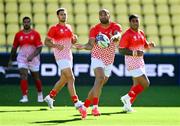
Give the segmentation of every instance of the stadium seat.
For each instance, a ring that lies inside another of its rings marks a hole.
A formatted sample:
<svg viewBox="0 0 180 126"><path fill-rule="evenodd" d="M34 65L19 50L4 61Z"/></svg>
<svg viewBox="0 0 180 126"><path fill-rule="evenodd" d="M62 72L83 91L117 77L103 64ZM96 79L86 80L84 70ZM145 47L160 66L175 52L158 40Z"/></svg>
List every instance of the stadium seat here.
<svg viewBox="0 0 180 126"><path fill-rule="evenodd" d="M61 3L61 6L60 7L66 8L68 13L73 13L73 8L72 4L68 3Z"/></svg>
<svg viewBox="0 0 180 126"><path fill-rule="evenodd" d="M172 15L171 21L172 23L172 25L177 26L175 25L180 25L180 15Z"/></svg>
<svg viewBox="0 0 180 126"><path fill-rule="evenodd" d="M131 4L129 7L129 13L132 14L136 14L141 15L141 6L138 4Z"/></svg>
<svg viewBox="0 0 180 126"><path fill-rule="evenodd" d="M50 51L50 49L48 47L44 46L43 45L42 52L43 53L49 53Z"/></svg>
<svg viewBox="0 0 180 126"><path fill-rule="evenodd" d="M31 0L33 4L34 3L44 3L44 0Z"/></svg>
<svg viewBox="0 0 180 126"><path fill-rule="evenodd" d="M145 34L149 36L150 34L150 36L153 35L158 35L158 29L157 25L147 25L145 28Z"/></svg>
<svg viewBox="0 0 180 126"><path fill-rule="evenodd" d="M1 48L2 46L6 46L6 38L5 34L2 34L0 40L0 44Z"/></svg>
<svg viewBox="0 0 180 126"><path fill-rule="evenodd" d="M96 0L86 0L87 4L92 3L100 4L96 2L98 1Z"/></svg>
<svg viewBox="0 0 180 126"><path fill-rule="evenodd" d="M155 6L152 4L144 4L142 8L142 13L145 15L151 14L151 15L155 14Z"/></svg>
<svg viewBox="0 0 180 126"><path fill-rule="evenodd" d="M46 24L46 17L44 13L36 13L35 15L34 13L33 22L35 24Z"/></svg>
<svg viewBox="0 0 180 126"><path fill-rule="evenodd" d="M77 4L80 3L84 3L85 5L86 1L87 0L74 0L73 2Z"/></svg>
<svg viewBox="0 0 180 126"><path fill-rule="evenodd" d="M32 9L31 3L27 3L23 2L25 3L20 3L19 8L19 13L31 13Z"/></svg>
<svg viewBox="0 0 180 126"><path fill-rule="evenodd" d="M69 13L67 17L67 22L70 24L74 24L74 19L75 21L74 16L74 15L70 13Z"/></svg>
<svg viewBox="0 0 180 126"><path fill-rule="evenodd" d="M129 24L128 17L129 16L123 14L121 15L117 15L116 19L117 18L116 20L118 23L128 25Z"/></svg>
<svg viewBox="0 0 180 126"><path fill-rule="evenodd" d="M51 13L53 14L49 13L47 17L47 24L49 25L58 23L58 19L55 13Z"/></svg>
<svg viewBox="0 0 180 126"><path fill-rule="evenodd" d="M35 26L35 30L36 30L41 34L46 34L47 33L47 29L46 25L42 24L36 24Z"/></svg>
<svg viewBox="0 0 180 126"><path fill-rule="evenodd" d="M180 36L176 36L175 39L175 46L180 48Z"/></svg>
<svg viewBox="0 0 180 126"><path fill-rule="evenodd" d="M18 7L17 2L7 2L5 6L5 12L8 13L17 13Z"/></svg>
<svg viewBox="0 0 180 126"><path fill-rule="evenodd" d="M180 4L174 4L176 5L171 5L170 8L170 14L173 15L180 15L180 10L179 12Z"/></svg>
<svg viewBox="0 0 180 126"><path fill-rule="evenodd" d="M167 4L157 4L156 9L156 13L159 15L163 14L167 15L169 13L168 6Z"/></svg>
<svg viewBox="0 0 180 126"><path fill-rule="evenodd" d="M99 4L95 3L89 3L88 6L87 11L88 9L88 14L92 14L97 13L99 12L100 8ZM92 10L92 8L93 8L93 9Z"/></svg>
<svg viewBox="0 0 180 126"><path fill-rule="evenodd" d="M8 13L6 16L6 21L4 22L9 23L14 23L18 24L18 14L16 13Z"/></svg>
<svg viewBox="0 0 180 126"><path fill-rule="evenodd" d="M78 43L82 44L86 44L88 41L88 35L81 35L79 36L78 37ZM90 53L90 51L86 50L77 50L78 53Z"/></svg>
<svg viewBox="0 0 180 126"><path fill-rule="evenodd" d="M5 35L6 31L5 30L5 25L0 23L0 35Z"/></svg>
<svg viewBox="0 0 180 126"><path fill-rule="evenodd" d="M158 25L170 25L170 19L169 15L159 15L158 18Z"/></svg>
<svg viewBox="0 0 180 126"><path fill-rule="evenodd" d="M48 3L47 5L46 12L49 14L56 14L56 11L59 7L57 3Z"/></svg>
<svg viewBox="0 0 180 126"><path fill-rule="evenodd" d="M3 24L4 24L5 20L4 15L4 13L0 13L0 23Z"/></svg>
<svg viewBox="0 0 180 126"><path fill-rule="evenodd" d="M86 15L82 14L76 14L74 20L75 22L73 23L78 24L87 24L87 20L88 20Z"/></svg>
<svg viewBox="0 0 180 126"><path fill-rule="evenodd" d="M30 17L33 22L32 15L32 13L21 13L19 19L19 23L22 24L22 21L25 16L26 16Z"/></svg>
<svg viewBox="0 0 180 126"><path fill-rule="evenodd" d="M76 3L74 6L74 13L77 14L84 14L85 17L86 13L87 8L85 3Z"/></svg>
<svg viewBox="0 0 180 126"><path fill-rule="evenodd" d="M80 36L83 35L88 35L89 29L89 27L85 24L80 24L76 26L76 32L74 32Z"/></svg>
<svg viewBox="0 0 180 126"><path fill-rule="evenodd" d="M44 14L45 10L45 5L42 1L42 3L35 3L37 2L33 3L33 9L32 10L34 11L31 11L35 14L42 13Z"/></svg>
<svg viewBox="0 0 180 126"><path fill-rule="evenodd" d="M44 0L45 2L45 3L49 4L53 3L57 4L58 2L58 0Z"/></svg>
<svg viewBox="0 0 180 126"><path fill-rule="evenodd" d="M180 36L180 25L176 26L174 26L173 30L173 34L176 36Z"/></svg>
<svg viewBox="0 0 180 126"><path fill-rule="evenodd" d="M174 47L174 42L173 37L169 35L170 36L162 36L161 39L161 45L164 47Z"/></svg>
<svg viewBox="0 0 180 126"><path fill-rule="evenodd" d="M7 24L6 32L9 36L9 34L14 34L19 31L19 25L17 24Z"/></svg>
<svg viewBox="0 0 180 126"><path fill-rule="evenodd" d="M157 36L159 35L149 35L147 38L147 39L149 42L152 41L155 43L156 47L160 47L161 46L159 37Z"/></svg>
<svg viewBox="0 0 180 126"><path fill-rule="evenodd" d="M0 13L3 14L4 12L4 6L3 2L0 2Z"/></svg>
<svg viewBox="0 0 180 126"><path fill-rule="evenodd" d="M160 26L159 31L159 35L164 36L172 35L172 27L169 25L163 25L165 26Z"/></svg>
<svg viewBox="0 0 180 126"><path fill-rule="evenodd" d="M128 13L128 9L126 5L124 4L117 4L114 9L115 9L115 12L117 15L120 14L122 15L123 14L127 15Z"/></svg>
<svg viewBox="0 0 180 126"><path fill-rule="evenodd" d="M114 2L116 5L119 4L127 4L127 0L114 0Z"/></svg>
<svg viewBox="0 0 180 126"><path fill-rule="evenodd" d="M173 5L178 4L180 4L180 1L178 0L168 0L169 4Z"/></svg>
<svg viewBox="0 0 180 126"><path fill-rule="evenodd" d="M32 1L30 0L16 0L20 3L30 3Z"/></svg>
<svg viewBox="0 0 180 126"><path fill-rule="evenodd" d="M14 36L16 35L13 34L9 34L7 37L7 46L12 46L14 40Z"/></svg>
<svg viewBox="0 0 180 126"><path fill-rule="evenodd" d="M164 54L174 54L175 52L175 48L163 48L162 51Z"/></svg>
<svg viewBox="0 0 180 126"><path fill-rule="evenodd" d="M105 9L109 10L110 14L113 15L114 15L114 6L112 4L108 3L103 3L101 7L101 8L105 8Z"/></svg>
<svg viewBox="0 0 180 126"><path fill-rule="evenodd" d="M113 0L99 0L99 3L102 4L106 3L111 4L113 3Z"/></svg>
<svg viewBox="0 0 180 126"><path fill-rule="evenodd" d="M144 6L144 4L150 4L148 5L153 4L154 4L154 1L152 0L141 0L141 2Z"/></svg>
<svg viewBox="0 0 180 126"><path fill-rule="evenodd" d="M98 13L93 13L95 14L90 14L88 18L88 24L91 26L97 24L99 21L99 17Z"/></svg>
<svg viewBox="0 0 180 126"><path fill-rule="evenodd" d="M127 3L130 4L139 4L140 6L140 0L127 0Z"/></svg>
<svg viewBox="0 0 180 126"><path fill-rule="evenodd" d="M144 18L144 24L147 25L156 25L157 24L156 17L155 15L145 15Z"/></svg>
<svg viewBox="0 0 180 126"><path fill-rule="evenodd" d="M155 4L159 4L157 5L162 4L167 4L167 1L169 0L154 0Z"/></svg>
<svg viewBox="0 0 180 126"><path fill-rule="evenodd" d="M147 53L154 54L161 54L162 52L160 47L155 47L157 48L153 48L147 51Z"/></svg>

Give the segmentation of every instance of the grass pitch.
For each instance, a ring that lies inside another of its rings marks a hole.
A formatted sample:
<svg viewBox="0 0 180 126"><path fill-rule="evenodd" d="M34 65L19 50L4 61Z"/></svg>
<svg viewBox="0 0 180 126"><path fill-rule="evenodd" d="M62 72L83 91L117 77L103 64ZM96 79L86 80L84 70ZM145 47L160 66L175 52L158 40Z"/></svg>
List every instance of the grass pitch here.
<svg viewBox="0 0 180 126"><path fill-rule="evenodd" d="M76 111L74 107L57 107L53 110L49 110L48 107L39 107L25 106L27 107L19 106L10 107L1 106L0 109L0 126L43 126L48 125L63 126L179 126L180 124L180 107L135 107L136 112L132 113L122 113L120 107L100 107L100 112L101 110L102 115L98 117L95 117L91 115L91 108L89 108L88 112L88 116L85 120L81 120L81 118L77 110Z"/></svg>

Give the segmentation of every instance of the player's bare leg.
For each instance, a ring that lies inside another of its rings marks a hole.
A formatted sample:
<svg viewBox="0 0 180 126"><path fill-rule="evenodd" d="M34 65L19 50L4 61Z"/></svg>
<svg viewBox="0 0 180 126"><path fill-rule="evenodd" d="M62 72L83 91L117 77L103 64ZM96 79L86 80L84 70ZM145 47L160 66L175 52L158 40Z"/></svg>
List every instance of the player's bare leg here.
<svg viewBox="0 0 180 126"><path fill-rule="evenodd" d="M20 68L19 72L20 70L20 76L21 80L20 81L20 85L22 93L22 95L23 95L21 100L18 102L26 103L24 102L28 102L28 95L27 97L28 93L28 80L27 82L28 76L28 69L22 68Z"/></svg>
<svg viewBox="0 0 180 126"><path fill-rule="evenodd" d="M31 70L31 73L35 81L36 87L38 93L37 100L39 102L43 102L43 98L42 87L42 83L39 76L39 72L32 72Z"/></svg>

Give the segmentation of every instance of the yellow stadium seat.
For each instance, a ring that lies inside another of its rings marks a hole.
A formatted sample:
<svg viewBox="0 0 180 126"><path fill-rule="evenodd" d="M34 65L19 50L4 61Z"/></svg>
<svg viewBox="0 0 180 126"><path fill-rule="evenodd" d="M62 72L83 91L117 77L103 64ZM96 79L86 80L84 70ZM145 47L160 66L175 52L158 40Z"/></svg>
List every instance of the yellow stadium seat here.
<svg viewBox="0 0 180 126"><path fill-rule="evenodd" d="M6 33L9 34L14 34L19 31L19 25L17 24L8 24L6 29Z"/></svg>
<svg viewBox="0 0 180 126"><path fill-rule="evenodd" d="M175 28L176 25L180 25L180 15L172 15L172 17L171 21Z"/></svg>
<svg viewBox="0 0 180 126"><path fill-rule="evenodd" d="M0 40L0 44L1 46L6 45L6 38L5 34L2 34Z"/></svg>
<svg viewBox="0 0 180 126"><path fill-rule="evenodd" d="M80 3L86 3L86 0L74 0L73 2L77 4Z"/></svg>
<svg viewBox="0 0 180 126"><path fill-rule="evenodd" d="M108 3L103 3L101 7L101 8L105 8L105 9L109 10L110 14L113 15L114 13L114 6L112 4Z"/></svg>
<svg viewBox="0 0 180 126"><path fill-rule="evenodd" d="M4 23L5 22L4 13L0 13L0 23Z"/></svg>
<svg viewBox="0 0 180 126"><path fill-rule="evenodd" d="M141 0L141 2L143 5L146 4L154 4L154 1L152 0Z"/></svg>
<svg viewBox="0 0 180 126"><path fill-rule="evenodd" d="M18 23L18 14L16 13L8 13L6 16L6 23Z"/></svg>
<svg viewBox="0 0 180 126"><path fill-rule="evenodd" d="M66 9L68 13L73 13L73 7L71 3L61 3L61 6L60 7L66 8Z"/></svg>
<svg viewBox="0 0 180 126"><path fill-rule="evenodd" d="M50 12L47 17L47 23L48 25L53 24L54 24L58 23L58 19L56 14L54 13L51 14Z"/></svg>
<svg viewBox="0 0 180 126"><path fill-rule="evenodd" d="M19 19L20 24L22 24L23 21L22 21L25 16L30 17L32 22L33 18L32 20L32 13L21 13Z"/></svg>
<svg viewBox="0 0 180 126"><path fill-rule="evenodd" d="M16 2L7 2L5 6L5 12L8 13L17 13L18 7Z"/></svg>
<svg viewBox="0 0 180 126"><path fill-rule="evenodd" d="M156 7L156 12L158 15L165 14L165 15L169 13L168 6L167 4L158 4Z"/></svg>
<svg viewBox="0 0 180 126"><path fill-rule="evenodd" d="M86 15L82 14L76 14L75 17L74 21L76 21L73 23L78 24L87 24L87 20L88 20Z"/></svg>
<svg viewBox="0 0 180 126"><path fill-rule="evenodd" d="M99 17L98 13L93 13L95 14L90 14L88 20L88 24L91 26L97 24L99 21Z"/></svg>
<svg viewBox="0 0 180 126"><path fill-rule="evenodd" d="M170 36L172 35L172 27L169 25L163 25L165 26L160 26L159 31L159 35L163 36L167 36L165 35Z"/></svg>
<svg viewBox="0 0 180 126"><path fill-rule="evenodd" d="M127 0L127 3L130 4L140 4L140 0Z"/></svg>
<svg viewBox="0 0 180 126"><path fill-rule="evenodd" d="M180 10L179 12L180 4L174 4L176 5L171 5L170 8L170 14L175 15L180 15Z"/></svg>
<svg viewBox="0 0 180 126"><path fill-rule="evenodd" d="M175 39L175 46L178 46L180 49L180 36L176 36Z"/></svg>
<svg viewBox="0 0 180 126"><path fill-rule="evenodd" d="M157 3L158 5L161 4L167 4L167 1L169 0L156 0L154 1L156 5Z"/></svg>
<svg viewBox="0 0 180 126"><path fill-rule="evenodd" d="M74 6L74 10L75 14L80 14L81 13L85 15L86 15L86 9L87 11L86 4L84 3L76 3Z"/></svg>
<svg viewBox="0 0 180 126"><path fill-rule="evenodd" d="M6 42L8 46L12 46L14 40L14 36L16 35L13 34L9 34L7 37L7 42Z"/></svg>
<svg viewBox="0 0 180 126"><path fill-rule="evenodd" d="M105 3L112 4L113 2L113 0L100 0L98 1L102 4Z"/></svg>
<svg viewBox="0 0 180 126"><path fill-rule="evenodd" d="M157 25L147 25L145 29L146 36L147 34L148 36L151 35L149 36L154 35L158 35L158 29Z"/></svg>
<svg viewBox="0 0 180 126"><path fill-rule="evenodd" d="M161 25L170 25L170 19L169 15L159 15L158 18L158 24Z"/></svg>
<svg viewBox="0 0 180 126"><path fill-rule="evenodd" d="M180 4L180 1L178 0L168 0L169 4L172 4L170 5L175 4L173 5L177 4Z"/></svg>
<svg viewBox="0 0 180 126"><path fill-rule="evenodd" d="M20 3L19 8L19 12L22 13L31 13L32 9L31 3L26 2L28 3L22 2L24 3Z"/></svg>
<svg viewBox="0 0 180 126"><path fill-rule="evenodd" d="M43 46L42 51L42 53L49 53L50 52L50 48L46 47L47 46Z"/></svg>
<svg viewBox="0 0 180 126"><path fill-rule="evenodd" d="M35 24L46 24L46 16L43 12L42 14L40 13L36 13L35 15L34 13L33 22Z"/></svg>
<svg viewBox="0 0 180 126"><path fill-rule="evenodd" d="M122 28L122 32L124 33L128 28L129 30L129 25L125 24L121 24Z"/></svg>
<svg viewBox="0 0 180 126"><path fill-rule="evenodd" d="M175 48L163 48L162 52L166 54L174 54L175 52Z"/></svg>
<svg viewBox="0 0 180 126"><path fill-rule="evenodd" d="M126 5L127 4L117 4L115 7L115 12L118 16L118 14L123 14L127 15L128 13L128 9Z"/></svg>
<svg viewBox="0 0 180 126"><path fill-rule="evenodd" d="M57 5L58 1L59 0L44 0L47 4L56 3Z"/></svg>
<svg viewBox="0 0 180 126"><path fill-rule="evenodd" d="M129 24L128 17L127 15L117 15L116 19L117 17L116 21L117 20L118 23L128 25Z"/></svg>
<svg viewBox="0 0 180 126"><path fill-rule="evenodd" d="M97 0L87 0L85 1L89 4L90 3L94 3L99 4Z"/></svg>
<svg viewBox="0 0 180 126"><path fill-rule="evenodd" d="M149 25L156 25L157 24L156 17L155 15L145 15L144 18L143 22L144 20L144 24Z"/></svg>
<svg viewBox="0 0 180 126"><path fill-rule="evenodd" d="M43 3L35 3L37 2L33 3L33 9L32 9L34 14L41 13L45 13L45 4Z"/></svg>
<svg viewBox="0 0 180 126"><path fill-rule="evenodd" d="M20 3L30 3L32 1L30 0L16 0Z"/></svg>
<svg viewBox="0 0 180 126"><path fill-rule="evenodd" d="M4 13L4 6L3 2L0 2L0 13Z"/></svg>
<svg viewBox="0 0 180 126"><path fill-rule="evenodd" d="M5 25L0 23L0 35L5 34ZM0 38L1 40L1 36Z"/></svg>
<svg viewBox="0 0 180 126"><path fill-rule="evenodd" d="M100 9L100 8L99 4L95 3L90 3L89 2L88 7L87 9L89 14L96 13L98 13ZM93 9L92 10L92 8L93 8Z"/></svg>
<svg viewBox="0 0 180 126"><path fill-rule="evenodd" d="M138 4L131 4L129 7L129 13L132 14L136 14L140 15L141 13L141 6Z"/></svg>
<svg viewBox="0 0 180 126"><path fill-rule="evenodd" d="M174 26L173 31L173 35L178 36L180 36L180 25L178 26Z"/></svg>
<svg viewBox="0 0 180 126"><path fill-rule="evenodd" d="M73 14L69 13L67 18L67 22L70 24L73 24L74 22L74 18Z"/></svg>
<svg viewBox="0 0 180 126"><path fill-rule="evenodd" d="M39 24L35 25L35 30L36 30L41 34L46 34L47 33L47 29L46 25L42 24Z"/></svg>
<svg viewBox="0 0 180 126"><path fill-rule="evenodd" d="M33 4L34 3L44 3L44 0L31 0Z"/></svg>
<svg viewBox="0 0 180 126"><path fill-rule="evenodd" d="M58 8L59 7L57 3L48 3L47 6L46 10L49 15L49 13L56 14L56 11Z"/></svg>
<svg viewBox="0 0 180 126"><path fill-rule="evenodd" d="M172 36L162 36L161 39L161 46L166 47L170 47L174 46L174 41Z"/></svg>
<svg viewBox="0 0 180 126"><path fill-rule="evenodd" d="M15 2L17 2L17 0L5 0L6 3Z"/></svg>
<svg viewBox="0 0 180 126"><path fill-rule="evenodd" d="M153 54L160 54L161 52L161 48L157 47L155 48L153 48L149 50L148 49L148 53Z"/></svg>
<svg viewBox="0 0 180 126"><path fill-rule="evenodd" d="M156 47L159 47L160 45L160 40L158 36L159 35L148 35L147 39L149 43L150 42L153 41L155 43Z"/></svg>
<svg viewBox="0 0 180 126"><path fill-rule="evenodd" d="M87 35L89 31L89 27L85 24L82 25L82 24L78 25L76 27L76 31L75 34L76 32L79 36L82 35Z"/></svg>
<svg viewBox="0 0 180 126"><path fill-rule="evenodd" d="M116 5L119 4L126 4L127 2L127 0L114 0L114 2Z"/></svg>
<svg viewBox="0 0 180 126"><path fill-rule="evenodd" d="M150 14L154 15L152 14L155 14L155 6L152 4L144 4L142 8L142 13L145 15Z"/></svg>

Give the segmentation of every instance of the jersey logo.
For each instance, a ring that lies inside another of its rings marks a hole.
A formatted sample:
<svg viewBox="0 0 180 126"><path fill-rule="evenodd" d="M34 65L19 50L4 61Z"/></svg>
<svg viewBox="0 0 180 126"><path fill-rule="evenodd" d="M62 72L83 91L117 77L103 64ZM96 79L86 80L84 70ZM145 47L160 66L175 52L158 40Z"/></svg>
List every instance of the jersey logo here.
<svg viewBox="0 0 180 126"><path fill-rule="evenodd" d="M20 41L24 40L23 39L23 36L20 36Z"/></svg>
<svg viewBox="0 0 180 126"><path fill-rule="evenodd" d="M33 40L34 40L34 36L31 36L30 39Z"/></svg>
<svg viewBox="0 0 180 126"><path fill-rule="evenodd" d="M137 36L133 36L134 41L137 41L138 37L137 39Z"/></svg>
<svg viewBox="0 0 180 126"><path fill-rule="evenodd" d="M63 29L60 29L60 32L63 33L64 32Z"/></svg>

